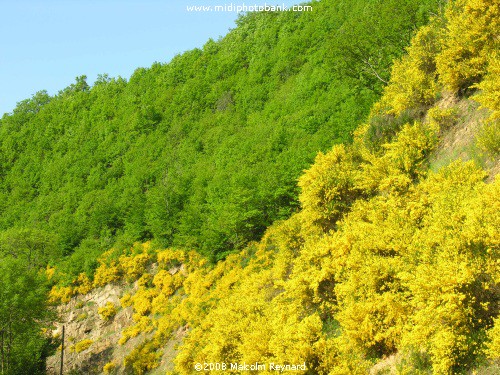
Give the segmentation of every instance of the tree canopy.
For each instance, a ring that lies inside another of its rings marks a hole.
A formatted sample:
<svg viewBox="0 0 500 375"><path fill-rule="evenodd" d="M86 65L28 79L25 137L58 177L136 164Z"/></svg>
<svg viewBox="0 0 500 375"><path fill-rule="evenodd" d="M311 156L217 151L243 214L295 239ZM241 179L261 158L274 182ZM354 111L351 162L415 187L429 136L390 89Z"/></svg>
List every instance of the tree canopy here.
<svg viewBox="0 0 500 375"><path fill-rule="evenodd" d="M51 233L50 247L55 240L59 252L65 255L81 252L94 255L118 242L128 243L153 239L160 245L179 245L197 249L213 260L221 259L228 253L242 248L248 241L257 240L273 221L289 217L298 207L296 179L313 160L318 151L326 151L332 144L348 142L357 123L365 118L388 76L392 59L402 54L414 30L426 21L437 0L391 2L350 0L343 2L325 1L313 3L315 12L289 12L251 13L237 20L237 27L218 41L209 40L203 47L177 56L166 64L155 63L149 68L138 68L128 80L101 75L91 88L83 75L53 98L42 91L19 103L12 113L4 115L0 124L0 230L36 230Z"/></svg>

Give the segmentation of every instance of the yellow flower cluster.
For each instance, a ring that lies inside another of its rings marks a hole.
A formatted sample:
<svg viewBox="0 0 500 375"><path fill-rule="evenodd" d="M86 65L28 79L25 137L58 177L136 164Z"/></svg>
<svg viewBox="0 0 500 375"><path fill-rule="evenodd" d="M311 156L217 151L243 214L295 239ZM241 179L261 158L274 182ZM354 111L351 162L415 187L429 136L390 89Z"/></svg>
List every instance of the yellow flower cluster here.
<svg viewBox="0 0 500 375"><path fill-rule="evenodd" d="M447 23L446 27L443 31L440 40L442 51L436 57L436 62L440 77L445 87L453 91L463 90L480 81L487 71L490 61L496 59L495 55L500 49L500 40L497 33L500 28L500 6L497 0L456 0L448 6L445 14Z"/></svg>
<svg viewBox="0 0 500 375"><path fill-rule="evenodd" d="M54 285L50 291L49 294L49 302L52 303L59 303L57 302L65 303L69 302L74 293L73 292L73 288L70 286L68 286Z"/></svg>
<svg viewBox="0 0 500 375"><path fill-rule="evenodd" d="M135 324L127 327L122 331L122 335L118 343L121 345L125 344L128 340L139 335L138 334L151 332L154 328L151 321L150 317L134 314L134 318Z"/></svg>
<svg viewBox="0 0 500 375"><path fill-rule="evenodd" d="M116 315L117 311L116 307L113 303L109 302L108 302L102 307L98 308L98 313L100 316L104 321L108 321L112 319Z"/></svg>
<svg viewBox="0 0 500 375"><path fill-rule="evenodd" d="M129 354L125 357L124 362L125 369L130 372L137 375L143 375L157 367L161 354L158 350L159 348L159 343L154 340L150 341L146 341L141 344L137 347Z"/></svg>
<svg viewBox="0 0 500 375"><path fill-rule="evenodd" d="M102 254L98 260L99 264L94 274L93 281L84 273L79 274L70 286L54 285L49 294L49 299L51 303L55 303L59 302L66 303L74 296L80 294L87 294L94 288L106 285L124 279L129 282L137 280L146 273L146 268L153 260L154 252L151 250L149 242L142 244L135 244L130 254L122 254L117 258L118 250L113 249ZM54 275L54 269L47 269L46 275Z"/></svg>
<svg viewBox="0 0 500 375"><path fill-rule="evenodd" d="M110 375L114 373L116 368L116 364L113 362L107 362L103 367L103 373L106 375Z"/></svg>
<svg viewBox="0 0 500 375"><path fill-rule="evenodd" d="M479 94L474 97L479 102L483 108L487 108L491 114L489 118L484 122L482 131L478 134L478 142L480 147L484 150L497 157L500 155L500 51L499 51L491 56L486 77L476 86L481 90Z"/></svg>
<svg viewBox="0 0 500 375"><path fill-rule="evenodd" d="M81 341L70 347L70 352L80 353L81 352L88 349L93 343L93 340L89 339L85 339Z"/></svg>
<svg viewBox="0 0 500 375"><path fill-rule="evenodd" d="M438 90L437 75L435 57L440 48L438 36L439 31L438 20L433 20L430 24L421 28L413 39L411 46L407 48L407 54L400 61L396 61L393 66L391 75L390 84L386 86L384 94L380 102L375 105L374 112L380 112L387 111L389 114L398 116L406 110L434 103Z"/></svg>

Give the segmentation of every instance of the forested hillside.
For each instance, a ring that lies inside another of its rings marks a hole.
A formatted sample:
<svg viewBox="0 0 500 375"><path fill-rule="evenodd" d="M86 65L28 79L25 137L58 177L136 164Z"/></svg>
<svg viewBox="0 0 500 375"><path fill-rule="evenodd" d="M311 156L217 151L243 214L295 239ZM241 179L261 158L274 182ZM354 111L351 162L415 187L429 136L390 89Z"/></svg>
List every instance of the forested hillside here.
<svg viewBox="0 0 500 375"><path fill-rule="evenodd" d="M165 371L164 357L175 356L174 374L191 374L196 363L305 364L304 374L425 374L494 373L500 366L499 302L500 262L499 150L500 86L500 1L492 0L418 1L313 1L314 13L265 13L245 15L226 37L147 69L138 69L129 80L102 77L90 88L83 77L54 97L40 92L1 119L1 281L2 363L7 374L44 372L43 358L59 344L60 337L38 333L52 318L48 304L66 303L80 310L90 292L117 287L121 301L94 306L105 326L123 312L130 312L132 321L115 344L95 335L72 337L74 358L95 358L101 372L144 374L154 370ZM118 347L131 344L134 348L120 358ZM68 320L88 319L74 310ZM169 349L174 339L181 345L174 351ZM276 373L268 367L258 373Z"/></svg>
<svg viewBox="0 0 500 375"><path fill-rule="evenodd" d="M119 240L125 243L153 239L161 245L179 245L197 249L214 260L257 239L274 220L286 218L298 207L296 181L301 171L310 164L318 151L325 151L334 143L348 142L356 124L365 117L383 84L377 76L388 78L391 60L402 54L413 30L426 21L430 11L436 8L437 0L392 2L351 0L340 4L331 1L314 3L314 13L281 12L253 14L240 18L237 27L219 41L208 41L203 47L179 55L167 64L154 64L150 69L140 68L129 79L101 77L90 88L84 76L52 98L42 91L20 103L11 114L2 118L0 128L2 182L0 188L2 212L0 226L6 237L43 238L58 256L76 252L82 257L101 252Z"/></svg>

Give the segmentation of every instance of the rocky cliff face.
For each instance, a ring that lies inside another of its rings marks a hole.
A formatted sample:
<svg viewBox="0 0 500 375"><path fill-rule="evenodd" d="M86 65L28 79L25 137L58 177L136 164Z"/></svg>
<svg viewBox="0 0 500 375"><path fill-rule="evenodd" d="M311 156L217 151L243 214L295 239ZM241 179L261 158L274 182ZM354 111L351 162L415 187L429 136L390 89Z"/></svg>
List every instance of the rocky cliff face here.
<svg viewBox="0 0 500 375"><path fill-rule="evenodd" d="M63 365L63 374L122 374L127 372L123 365L124 359L138 343L148 339L153 333L142 333L122 344L118 343L124 329L134 324L132 306L121 308L120 299L125 293L134 293L137 289L137 282L133 284L110 284L93 290L87 294L73 297L71 301L58 307L59 321L55 323L53 336L61 339L63 325L65 330ZM157 375L173 368L172 360L177 352L175 348L185 334L185 330L181 328L173 335L173 339L164 346L160 365L152 373ZM56 353L47 359L48 375L59 375L61 360L61 346ZM117 311L107 319L100 309L113 305Z"/></svg>
<svg viewBox="0 0 500 375"><path fill-rule="evenodd" d="M121 351L126 350L126 347L118 347L118 341L121 334L121 330L132 322L132 307L121 309L109 322L101 318L98 313L98 308L104 306L109 302L119 306L119 299L123 292L125 287L121 286L108 285L104 287L96 289L85 295L75 297L68 303L58 307L60 322L56 322L56 328L53 335L61 337L63 325L65 329L64 358L63 373L70 373L77 372L98 374L104 365L119 356ZM48 359L48 374L59 374L61 354L59 349L56 354ZM84 344L78 346L79 342Z"/></svg>

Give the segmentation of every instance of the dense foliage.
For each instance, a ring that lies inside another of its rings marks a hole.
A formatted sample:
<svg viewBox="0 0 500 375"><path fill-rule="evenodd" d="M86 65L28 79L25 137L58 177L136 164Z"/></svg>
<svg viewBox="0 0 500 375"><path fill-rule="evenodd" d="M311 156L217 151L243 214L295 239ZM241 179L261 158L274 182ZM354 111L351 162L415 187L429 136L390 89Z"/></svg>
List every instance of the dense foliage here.
<svg viewBox="0 0 500 375"><path fill-rule="evenodd" d="M180 245L197 249L214 260L257 239L274 220L287 218L298 206L296 180L303 169L309 165L318 151L325 151L333 144L349 141L355 125L365 117L383 84L376 75L388 78L391 59L402 54L413 30L426 21L437 0L415 1L372 1L350 0L345 2L325 1L314 3L314 12L255 13L239 18L237 27L219 41L210 40L204 46L175 57L171 62L138 69L129 79L100 77L91 88L84 76L52 98L43 91L18 104L12 114L3 116L0 125L0 211L0 230L39 230L54 235L59 251L66 255L74 253L76 269L119 240L128 243L153 239L161 245ZM88 272L94 264L86 264Z"/></svg>
<svg viewBox="0 0 500 375"><path fill-rule="evenodd" d="M48 284L44 274L29 266L21 259L6 255L0 251L2 258L0 262L0 370L2 374L34 374L43 373L45 369L45 358L51 350L51 338L43 329L48 326L50 320L54 318L47 308L46 296L48 289Z"/></svg>
<svg viewBox="0 0 500 375"><path fill-rule="evenodd" d="M121 306L134 308L134 324L122 332L121 344L143 332L155 333L136 347L119 366L140 375L158 366L161 347L181 325L190 329L177 353L175 374L192 374L195 363L306 364L308 370L298 373L335 374L397 373L402 374L473 374L484 365L487 373L497 373L500 365L500 199L500 177L486 179L488 173L472 161L454 160L433 173L429 168L429 158L440 145L440 135L459 125L458 103L478 101L483 107L467 106L486 129L498 129L500 80L498 75L499 27L479 27L500 18L500 2L488 0L459 0L449 3L445 11L419 30L405 56L395 64L388 84L366 123L357 128L352 145L336 145L328 152L318 154L313 165L299 178L301 208L287 220L274 222L260 241L249 244L245 249L212 266L199 253L170 250L154 251L148 242L125 251L113 250L101 256L92 286L83 278L70 287L56 286L50 294L54 300L66 300L82 288L96 287L122 280L137 280L137 289L122 296ZM459 30L464 41L475 41L467 54L454 41ZM463 54L457 71L442 57ZM158 265L154 273L147 273L151 263ZM489 140L498 150L498 141ZM260 373L276 373L268 368ZM477 43L479 34L485 43ZM484 134L476 140L481 145Z"/></svg>
<svg viewBox="0 0 500 375"><path fill-rule="evenodd" d="M40 331L49 317L45 306L111 283L134 283L117 304L107 302L97 310L103 323L110 323L122 308L132 309L134 323L123 330L119 344L137 342L121 363L107 362L102 371L144 374L160 365L163 347L181 327L187 332L175 360L175 374L191 374L196 362L307 364L306 374L360 374L395 371L401 374L461 374L487 366L493 374L500 366L500 180L472 161L451 160L440 168L429 169L429 159L442 146L442 136L470 117L478 121L477 147L499 166L500 6L499 0L455 0L438 10L438 1L315 1L315 13L250 14L239 19L237 28L220 40L175 58L171 63L137 70L129 81L102 77L90 88L83 77L52 98L41 91L1 119L0 326L3 371L9 374L41 372L49 341ZM80 354L98 344L85 336L69 349ZM58 281L46 302L47 278ZM436 15L426 24L430 9Z"/></svg>

